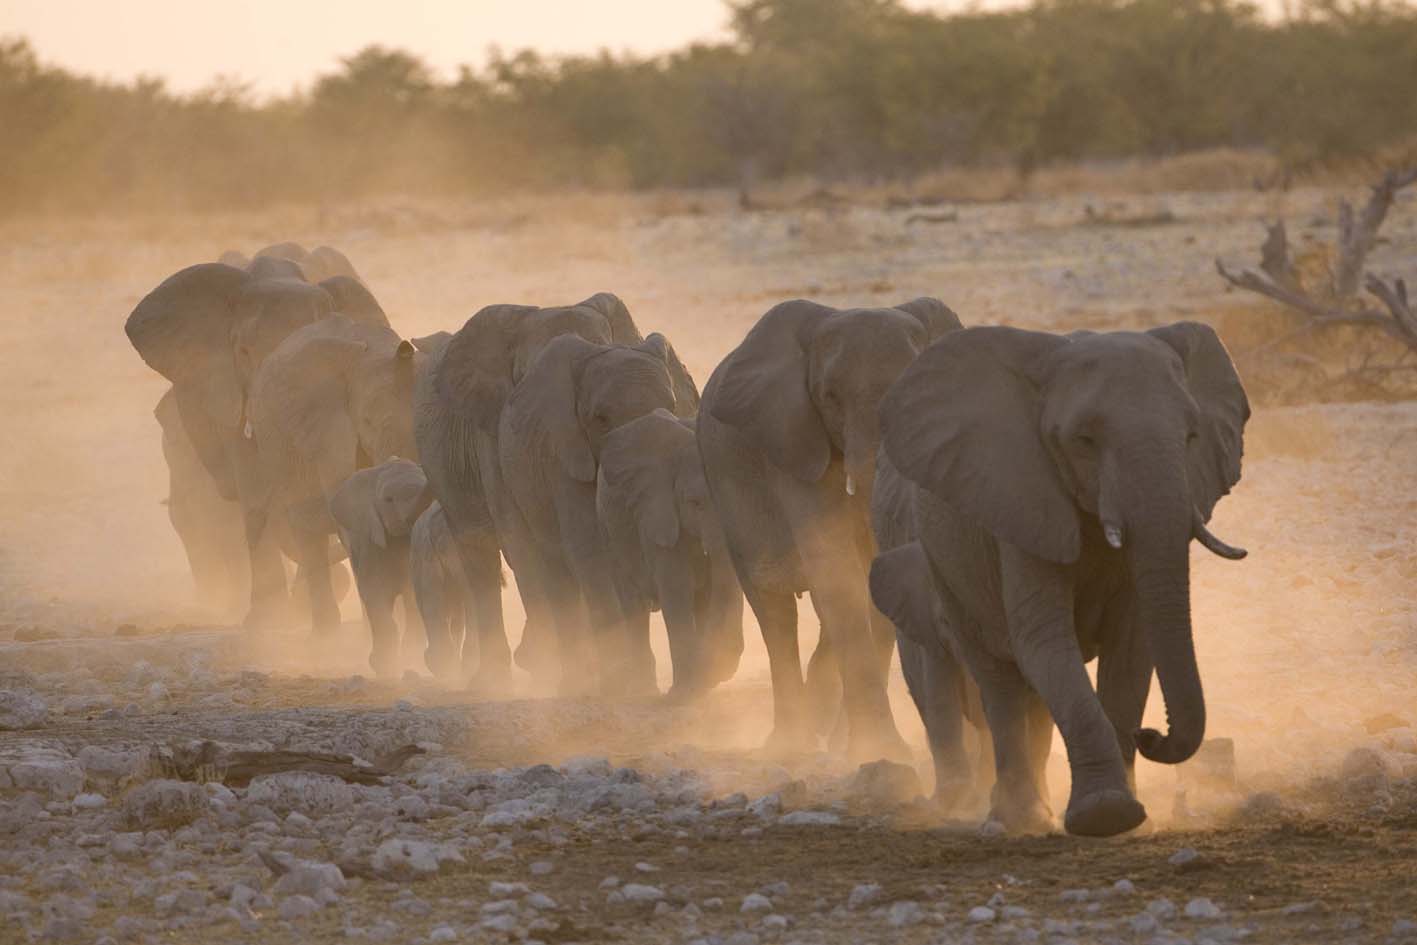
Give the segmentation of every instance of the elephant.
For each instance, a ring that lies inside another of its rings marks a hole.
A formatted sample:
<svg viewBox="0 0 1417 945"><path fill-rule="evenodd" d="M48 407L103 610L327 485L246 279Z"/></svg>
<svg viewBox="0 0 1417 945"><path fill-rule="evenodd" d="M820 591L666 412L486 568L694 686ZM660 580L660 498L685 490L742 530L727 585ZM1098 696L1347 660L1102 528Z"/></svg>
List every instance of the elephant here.
<svg viewBox="0 0 1417 945"><path fill-rule="evenodd" d="M710 501L692 422L660 409L621 425L603 438L596 489L596 510L606 538L626 619L633 621L655 609L662 613L668 637L674 679L668 695L677 702L692 699L735 674L743 648L743 599L718 521Z"/></svg>
<svg viewBox="0 0 1417 945"><path fill-rule="evenodd" d="M305 570L309 582L312 626L320 634L339 627L339 611L328 589L328 537L337 530L327 505L340 485L358 470L395 456L417 456L413 435L413 389L422 358L413 345L388 328L370 326L335 314L291 334L260 366L253 381L246 428L256 445L263 490L259 500L248 507L248 526L257 536L273 514L281 510L292 535L297 563Z"/></svg>
<svg viewBox="0 0 1417 945"><path fill-rule="evenodd" d="M334 248L323 245L309 251L296 242L284 242L267 246L257 251L253 258L238 251L229 250L220 256L218 261L238 268L271 274L277 273L284 277L295 277L311 283L320 283L333 277L341 276L363 283L352 264L344 254Z"/></svg>
<svg viewBox="0 0 1417 945"><path fill-rule="evenodd" d="M380 464L354 472L333 492L328 505L342 543L348 549L357 587L371 635L370 667L382 678L397 675L401 638L405 648L422 625L415 599L411 575L411 536L416 522L433 501L427 480L417 463L393 456ZM393 615L395 600L403 602L404 626L402 638Z"/></svg>
<svg viewBox="0 0 1417 945"><path fill-rule="evenodd" d="M169 519L182 544L193 578L197 599L206 606L222 612L237 612L249 594L249 566L241 508L238 502L221 496L215 481L203 464L182 424L174 389L169 388L153 411L162 431L162 449L169 476L167 506Z"/></svg>
<svg viewBox="0 0 1417 945"><path fill-rule="evenodd" d="M826 709L822 698L809 701L798 653L796 593L808 591L821 622L824 644L813 658L814 691L823 692L837 679L842 685L847 754L861 761L910 755L895 726L885 688L895 631L872 607L867 586L869 565L875 551L867 514L879 437L875 410L886 389L932 339L959 328L959 318L937 299L920 298L893 308L839 310L805 300L786 301L769 310L720 364L706 386L696 429L708 485L743 592L759 623L769 655L773 694L773 729L768 744L775 750L798 750L812 742Z"/></svg>
<svg viewBox="0 0 1417 945"><path fill-rule="evenodd" d="M475 636L465 633L465 616L470 603L461 561L450 527L441 505L435 499L414 524L410 539L409 566L414 595L427 637L426 663L431 671L449 677L460 668L462 678L471 678L477 667L477 642Z"/></svg>
<svg viewBox="0 0 1417 945"><path fill-rule="evenodd" d="M918 549L913 562L893 549L874 561L872 579L878 601L889 610L920 590L922 572L944 606L934 634L952 644L977 684L992 736L997 774L989 815L1010 830L1049 829L1053 818L1039 786L1054 723L1066 746L1072 781L1063 823L1070 834L1113 835L1139 826L1147 815L1135 795L1135 754L1166 765L1186 761L1203 742L1206 712L1190 622L1189 541L1229 559L1244 556L1206 529L1215 505L1240 479L1244 427L1250 412L1244 388L1218 335L1202 323L1182 322L1141 332L1055 334L1004 327L969 328L934 343L902 374L880 403L880 487L899 476L914 486L901 527ZM1167 710L1168 732L1140 728L1154 668ZM1084 666L1098 658L1096 690Z"/></svg>
<svg viewBox="0 0 1417 945"><path fill-rule="evenodd" d="M443 510L462 560L472 607L468 622L478 636L479 670L473 686L496 692L509 684L512 655L507 641L501 603L503 554L515 570L525 557L525 541L502 479L498 448L500 417L508 398L539 352L556 336L572 334L594 343L640 343L642 337L622 300L604 291L573 305L540 308L526 305L497 304L482 308L431 353L428 382L419 386L415 403L415 432L421 461ZM544 681L556 671L554 625L529 565L519 570L518 586L527 612L527 623L516 656L519 665ZM691 378L677 361L670 367L681 412L697 410L698 396Z"/></svg>
<svg viewBox="0 0 1417 945"><path fill-rule="evenodd" d="M525 554L511 561L519 585L526 581L543 593L556 628L562 693L587 694L598 684L601 693L646 693L655 690L654 660L649 644L648 611L640 621L627 622L616 584L612 560L597 517L596 490L600 458L608 436L623 425L660 407L671 412L677 402L670 373L671 350L662 335L652 334L638 345L596 344L576 335L559 336L545 345L509 397L501 416L498 443L501 474L517 518L511 527L525 536Z"/></svg>

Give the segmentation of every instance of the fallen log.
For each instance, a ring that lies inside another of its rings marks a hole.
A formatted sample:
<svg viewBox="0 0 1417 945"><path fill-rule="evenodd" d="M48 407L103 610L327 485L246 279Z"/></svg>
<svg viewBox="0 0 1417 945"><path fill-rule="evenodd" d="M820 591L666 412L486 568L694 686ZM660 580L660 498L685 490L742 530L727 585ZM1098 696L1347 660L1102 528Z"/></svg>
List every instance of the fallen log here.
<svg viewBox="0 0 1417 945"><path fill-rule="evenodd" d="M407 745L372 763L362 762L347 754L283 749L260 750L228 748L211 741L160 749L156 754L156 763L164 776L194 782L217 781L226 785L240 787L263 775L296 772L330 775L352 783L368 785L378 784L396 773L411 758L424 752L417 745Z"/></svg>

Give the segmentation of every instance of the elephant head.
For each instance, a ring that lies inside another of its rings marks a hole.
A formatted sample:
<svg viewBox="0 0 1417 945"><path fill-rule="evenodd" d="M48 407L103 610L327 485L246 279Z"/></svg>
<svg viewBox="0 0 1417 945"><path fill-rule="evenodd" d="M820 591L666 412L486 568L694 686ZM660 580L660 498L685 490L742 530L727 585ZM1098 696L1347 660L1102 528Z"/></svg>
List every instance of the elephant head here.
<svg viewBox="0 0 1417 945"><path fill-rule="evenodd" d="M390 540L408 538L415 523L432 502L432 494L423 471L417 463L395 456L375 466L358 472L348 478L330 500L330 511L342 533L350 542L368 542L379 548L386 548Z"/></svg>
<svg viewBox="0 0 1417 945"><path fill-rule="evenodd" d="M938 300L923 298L892 308L837 310L802 299L779 304L766 313L718 369L716 396L710 409L715 419L735 428L777 466L803 482L818 482L838 455L844 466L846 492L854 495L860 487L869 495L879 441L877 405L889 386L934 337L961 327L958 318Z"/></svg>
<svg viewBox="0 0 1417 945"><path fill-rule="evenodd" d="M599 458L606 436L621 426L658 408L670 409L676 404L668 368L671 348L661 335L652 334L640 345L595 344L575 335L559 336L547 344L508 401L502 427L519 441L556 458L564 473L580 483L595 483Z"/></svg>
<svg viewBox="0 0 1417 945"><path fill-rule="evenodd" d="M1189 596L1188 544L1192 537L1226 558L1244 555L1211 536L1205 526L1216 503L1239 480L1243 429L1251 409L1225 348L1211 327L1196 323L1179 323L1145 332L1080 333L1071 337L1002 327L966 329L931 346L902 376L880 406L884 452L901 474L1005 541L1038 558L1062 564L1074 563L1083 551L1124 555L1167 708L1169 732L1138 731L1137 746L1145 758L1175 764L1193 755L1205 733L1205 707L1193 645Z"/></svg>
<svg viewBox="0 0 1417 945"><path fill-rule="evenodd" d="M235 318L230 339L231 349L239 384L243 394L247 391L257 368L283 341L299 328L316 322L334 312L334 301L323 288L296 279L278 278L249 280L242 288L235 302Z"/></svg>
<svg viewBox="0 0 1417 945"><path fill-rule="evenodd" d="M490 305L479 311L453 336L436 371L435 388L447 403L462 405L482 428L495 428L501 408L542 350L555 338L570 334L595 344L638 345L644 341L623 302L612 293L599 293L583 301L569 306L544 307L507 304ZM670 348L670 370L676 397L676 412L688 416L697 411L698 393L690 377Z"/></svg>
<svg viewBox="0 0 1417 945"><path fill-rule="evenodd" d="M319 285L331 298L334 311L358 322L373 326L391 328L387 315L372 294L363 283L348 275L335 275L321 281Z"/></svg>
<svg viewBox="0 0 1417 945"><path fill-rule="evenodd" d="M734 675L743 649L742 612L743 600L719 521L712 507L692 421L681 420L662 408L617 428L603 439L597 493L597 513L612 543L618 567L649 599L658 601L670 634L671 655L675 666L675 689L707 688Z"/></svg>

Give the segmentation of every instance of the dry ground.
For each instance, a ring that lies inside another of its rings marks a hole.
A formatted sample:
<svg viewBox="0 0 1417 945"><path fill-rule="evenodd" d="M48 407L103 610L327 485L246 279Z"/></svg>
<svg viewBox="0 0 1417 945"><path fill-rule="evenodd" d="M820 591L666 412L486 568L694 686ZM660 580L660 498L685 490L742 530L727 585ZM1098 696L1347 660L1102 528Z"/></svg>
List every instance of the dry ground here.
<svg viewBox="0 0 1417 945"><path fill-rule="evenodd" d="M160 504L166 483L151 409L164 387L127 346L121 322L145 291L180 266L286 238L344 248L406 336L456 326L485 302L512 300L558 303L610 288L626 300L642 327L666 331L700 382L767 306L796 295L847 306L940 295L970 324L1000 322L1065 329L1149 325L1181 318L1213 319L1237 346L1252 329L1210 267L1213 255L1250 262L1262 232L1257 221L1281 210L1314 237L1332 236L1332 195L1312 191L1277 198L1247 192L965 205L954 223L906 223L911 211L857 207L736 214L715 198L549 198L454 208L387 207L357 212L293 210L243 217L7 224L0 231L0 417L0 688L30 686L51 702L49 723L28 733L0 733L0 767L41 748L66 756L89 744L128 747L199 737L358 749L402 700L437 747L409 773L525 766L591 754L640 769L651 782L692 770L706 821L680 830L661 819L605 816L501 832L510 844L416 883L357 878L341 904L289 923L270 908L217 928L234 941L321 941L393 915L396 941L415 941L443 923L472 941L502 935L478 925L490 880L529 881L561 903L551 926L518 931L551 940L663 941L742 933L768 940L1386 941L1415 935L1401 922L1417 919L1417 505L1411 475L1417 455L1417 408L1399 403L1261 408L1248 431L1244 480L1218 510L1215 531L1252 551L1242 564L1195 556L1195 630L1214 734L1235 738L1240 789L1232 795L1190 791L1179 815L1177 772L1147 765L1139 773L1155 833L1111 840L981 838L967 822L940 823L917 805L861 805L840 762L821 752L770 760L752 750L768 730L766 663L753 626L740 676L697 709L526 701L481 704L417 678L396 686L357 681L367 649L353 620L340 647L317 650L298 632L256 642L230 630L170 629L221 623L189 603L184 561ZM270 883L250 854L250 833L107 870L106 846L78 847L78 811L49 800L50 838L25 836L52 856L82 848L98 910L80 923L80 940L96 941L121 913L153 917L152 888L111 896L109 887L189 870L179 881L225 897L235 874ZM41 905L60 893L30 864L31 848L0 829L0 942L23 941L47 927ZM842 824L792 827L747 813L735 791L754 799L796 779L796 806L840 809ZM1375 266L1417 278L1417 202L1410 195L1393 212ZM600 883L611 874L630 882L643 861L670 904L657 913L614 902ZM1162 897L1181 907L1203 896L1224 910L1216 919L1137 918ZM781 880L791 888L769 891L785 930L738 911L744 895ZM897 678L895 702L928 789L928 758ZM450 815L409 827L432 839L481 835ZM214 930L180 923L147 931L163 941L210 941ZM1087 204L1101 210L1173 222L1118 227L1088 222ZM873 904L847 911L848 894L863 882L883 886ZM284 846L318 858L334 857L334 838L303 845ZM1376 771L1343 761L1357 747L1376 749ZM18 791L0 789L0 815L24 813ZM34 910L4 914L7 890L31 897ZM996 896L994 922L970 923L966 914ZM1055 807L1063 803L1066 768L1054 757ZM1200 854L1189 869L1168 862L1183 847ZM545 860L556 870L532 880L529 864ZM120 624L135 624L139 636L114 638ZM1124 878L1137 892L1102 894ZM427 913L405 905L410 884Z"/></svg>

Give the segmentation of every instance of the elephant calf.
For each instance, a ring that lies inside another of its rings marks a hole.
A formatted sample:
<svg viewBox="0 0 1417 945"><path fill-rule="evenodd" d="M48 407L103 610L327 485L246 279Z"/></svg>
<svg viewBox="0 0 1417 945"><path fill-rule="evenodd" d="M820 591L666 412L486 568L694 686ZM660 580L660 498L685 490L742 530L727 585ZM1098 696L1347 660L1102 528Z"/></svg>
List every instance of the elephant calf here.
<svg viewBox="0 0 1417 945"><path fill-rule="evenodd" d="M426 664L437 675L451 675L460 665L463 678L471 678L477 667L478 647L475 635L465 634L470 596L458 548L442 505L435 499L415 522L410 538L409 565L412 588L428 640Z"/></svg>
<svg viewBox="0 0 1417 945"><path fill-rule="evenodd" d="M419 624L410 578L410 536L415 523L432 502L426 478L417 463L395 457L376 466L355 472L335 492L328 505L340 536L349 553L372 640L370 665L380 677L396 674L399 654L399 633L392 614L396 598L403 600L405 639Z"/></svg>
<svg viewBox="0 0 1417 945"><path fill-rule="evenodd" d="M626 423L606 436L602 447L596 498L598 516L608 538L618 588L629 620L656 608L662 612L668 636L673 674L672 699L690 699L734 675L743 649L743 600L719 523L710 502L692 420L683 420L662 409Z"/></svg>

